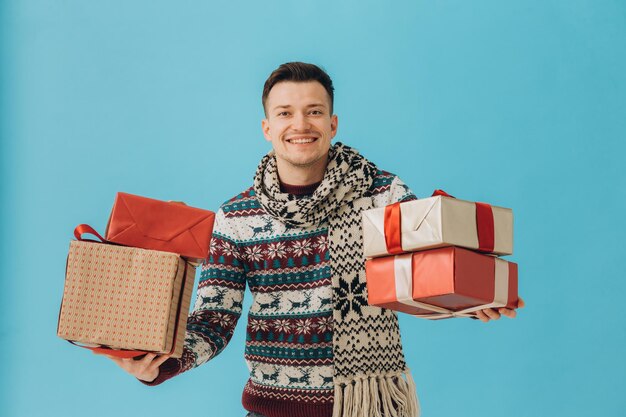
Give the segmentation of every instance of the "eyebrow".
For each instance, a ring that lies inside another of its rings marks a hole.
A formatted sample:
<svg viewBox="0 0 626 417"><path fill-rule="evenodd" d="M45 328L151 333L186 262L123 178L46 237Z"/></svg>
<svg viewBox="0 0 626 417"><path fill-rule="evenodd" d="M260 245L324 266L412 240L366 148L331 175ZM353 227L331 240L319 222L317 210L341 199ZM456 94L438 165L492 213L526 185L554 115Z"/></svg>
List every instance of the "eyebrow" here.
<svg viewBox="0 0 626 417"><path fill-rule="evenodd" d="M306 106L306 108L319 107L327 107L322 103L313 103L315 104L310 104ZM293 107L290 105L278 105L273 108L273 110L289 108Z"/></svg>

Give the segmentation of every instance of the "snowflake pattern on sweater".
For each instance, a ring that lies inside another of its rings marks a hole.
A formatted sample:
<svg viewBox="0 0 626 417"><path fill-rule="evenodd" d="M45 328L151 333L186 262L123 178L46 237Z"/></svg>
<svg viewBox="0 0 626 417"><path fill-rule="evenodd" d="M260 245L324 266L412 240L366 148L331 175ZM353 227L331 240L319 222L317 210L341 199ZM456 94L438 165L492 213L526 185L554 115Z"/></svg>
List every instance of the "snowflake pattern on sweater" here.
<svg viewBox="0 0 626 417"><path fill-rule="evenodd" d="M202 364L218 355L228 345L241 314L244 292L247 284L254 298L247 319L245 357L251 375L243 391L243 404L246 409L271 417L328 417L332 415L333 395L333 293L331 283L328 224L313 228L290 227L268 215L255 197L254 189L249 189L224 203L217 212L208 260L202 267L195 305L189 316L183 358L167 360L161 367L159 377L147 385L157 385L172 377ZM398 176L379 170L370 191L376 207L416 198ZM367 303L365 283L353 282L350 289L355 297L338 297L342 315Z"/></svg>

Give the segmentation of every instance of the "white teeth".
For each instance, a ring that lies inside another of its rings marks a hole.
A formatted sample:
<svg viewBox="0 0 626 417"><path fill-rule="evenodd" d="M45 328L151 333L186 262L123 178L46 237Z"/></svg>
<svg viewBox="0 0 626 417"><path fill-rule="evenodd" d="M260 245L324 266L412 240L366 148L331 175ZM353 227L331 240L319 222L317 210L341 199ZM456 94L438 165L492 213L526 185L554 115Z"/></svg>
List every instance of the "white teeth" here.
<svg viewBox="0 0 626 417"><path fill-rule="evenodd" d="M287 140L291 143L298 144L310 143L314 141L316 139L312 138L300 138L298 139L293 139Z"/></svg>

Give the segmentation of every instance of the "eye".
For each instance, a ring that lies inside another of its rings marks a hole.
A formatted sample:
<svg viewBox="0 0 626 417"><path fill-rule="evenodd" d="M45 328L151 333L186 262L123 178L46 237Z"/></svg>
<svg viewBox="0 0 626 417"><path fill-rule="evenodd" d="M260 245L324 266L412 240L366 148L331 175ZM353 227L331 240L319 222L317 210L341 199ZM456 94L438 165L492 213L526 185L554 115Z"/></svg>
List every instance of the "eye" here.
<svg viewBox="0 0 626 417"><path fill-rule="evenodd" d="M287 116L289 113L287 111L283 111L281 112L280 112L276 115L280 117Z"/></svg>
<svg viewBox="0 0 626 417"><path fill-rule="evenodd" d="M322 111L318 110L312 110L310 113L310 114L315 115L322 115L323 113Z"/></svg>

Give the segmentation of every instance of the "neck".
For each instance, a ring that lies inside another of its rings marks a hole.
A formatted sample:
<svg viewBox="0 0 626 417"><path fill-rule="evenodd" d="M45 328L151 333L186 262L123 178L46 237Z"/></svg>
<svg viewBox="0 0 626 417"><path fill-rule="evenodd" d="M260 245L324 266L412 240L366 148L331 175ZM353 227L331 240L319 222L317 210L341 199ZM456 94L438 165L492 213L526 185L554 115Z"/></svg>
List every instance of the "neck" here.
<svg viewBox="0 0 626 417"><path fill-rule="evenodd" d="M277 159L277 166L279 178L281 182L291 185L298 186L308 185L321 182L324 177L328 160L328 154L324 157L308 166L295 166L281 159Z"/></svg>

